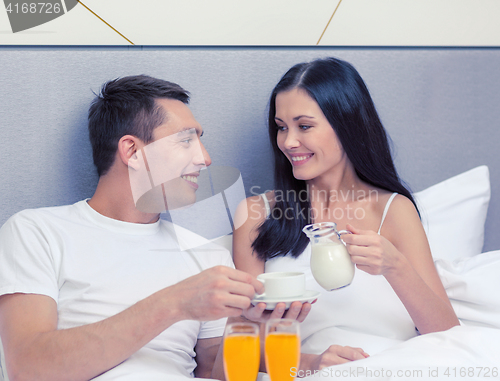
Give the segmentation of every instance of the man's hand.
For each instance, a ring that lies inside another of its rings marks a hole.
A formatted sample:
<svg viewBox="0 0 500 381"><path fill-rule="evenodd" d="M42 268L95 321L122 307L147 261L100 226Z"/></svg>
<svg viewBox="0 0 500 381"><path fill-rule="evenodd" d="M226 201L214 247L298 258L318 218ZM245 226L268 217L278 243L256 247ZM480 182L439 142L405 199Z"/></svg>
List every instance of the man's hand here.
<svg viewBox="0 0 500 381"><path fill-rule="evenodd" d="M214 320L225 317L230 317L239 316L252 305L250 302L254 297L256 293L262 293L264 285L251 275L242 271L223 266L216 266L184 280L171 287L174 296L177 300L176 304L183 319L198 320Z"/></svg>

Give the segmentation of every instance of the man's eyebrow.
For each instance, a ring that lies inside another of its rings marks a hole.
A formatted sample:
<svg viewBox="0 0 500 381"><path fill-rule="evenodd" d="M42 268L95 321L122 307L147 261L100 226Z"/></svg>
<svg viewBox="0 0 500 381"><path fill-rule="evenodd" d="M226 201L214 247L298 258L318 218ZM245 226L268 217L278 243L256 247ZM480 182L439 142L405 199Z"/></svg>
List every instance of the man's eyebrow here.
<svg viewBox="0 0 500 381"><path fill-rule="evenodd" d="M196 127L186 127L177 133L177 135L178 135L196 134L196 135L200 134L200 138L202 135L203 137L204 131Z"/></svg>

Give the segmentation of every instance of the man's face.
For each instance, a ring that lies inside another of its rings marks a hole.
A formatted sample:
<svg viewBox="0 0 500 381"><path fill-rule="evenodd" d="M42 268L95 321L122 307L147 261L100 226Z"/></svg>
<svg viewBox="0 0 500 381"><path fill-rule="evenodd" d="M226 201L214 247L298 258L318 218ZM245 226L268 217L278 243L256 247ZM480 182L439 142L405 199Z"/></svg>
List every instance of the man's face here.
<svg viewBox="0 0 500 381"><path fill-rule="evenodd" d="M137 154L137 158L140 165L133 168L129 165L130 180L137 208L142 211L158 213L168 209L175 209L193 204L196 200L197 179L201 169L211 164L210 156L199 139L203 132L201 126L196 120L188 107L180 101L169 99L156 99L157 104L161 106L166 113L165 122L153 131L154 141L140 148Z"/></svg>

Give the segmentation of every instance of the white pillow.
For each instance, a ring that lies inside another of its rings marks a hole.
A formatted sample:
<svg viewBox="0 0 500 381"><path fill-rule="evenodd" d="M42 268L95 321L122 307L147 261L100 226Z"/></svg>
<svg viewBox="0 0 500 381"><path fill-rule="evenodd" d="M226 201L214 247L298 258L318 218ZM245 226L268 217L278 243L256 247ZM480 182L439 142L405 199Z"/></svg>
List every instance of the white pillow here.
<svg viewBox="0 0 500 381"><path fill-rule="evenodd" d="M452 262L447 260L436 260L436 267L450 300L457 315L464 325L484 326L496 328L500 328L500 295L498 291L500 290L500 251L492 251L471 257L459 259Z"/></svg>
<svg viewBox="0 0 500 381"><path fill-rule="evenodd" d="M428 238L432 254L434 259L445 259L452 260L464 257L469 257L481 253L484 242L484 228L490 197L489 167L483 165L453 177L414 194L415 199L420 211L423 225Z"/></svg>

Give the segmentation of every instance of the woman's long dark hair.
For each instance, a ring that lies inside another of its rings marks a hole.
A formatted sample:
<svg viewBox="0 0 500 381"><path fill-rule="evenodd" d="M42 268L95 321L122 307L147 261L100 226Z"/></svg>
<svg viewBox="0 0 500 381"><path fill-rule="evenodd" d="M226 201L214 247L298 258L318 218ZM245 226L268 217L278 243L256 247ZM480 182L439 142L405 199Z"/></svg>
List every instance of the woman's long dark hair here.
<svg viewBox="0 0 500 381"><path fill-rule="evenodd" d="M277 142L278 127L275 121L276 106L275 101L278 93L298 88L305 90L311 98L315 100L333 128L358 177L365 182L379 188L404 195L417 207L410 191L400 180L393 162L388 136L380 120L366 85L354 67L345 61L333 58L326 58L307 63L301 63L294 66L283 76L272 92L269 105L269 136L273 149L274 161L275 194L284 197L276 197L276 202L269 216L258 230L259 234L252 245L258 256L264 261L271 258L289 254L296 258L303 252L309 241L301 229L310 222L310 204L309 197L297 197L307 191L306 182L295 178L289 161L278 147ZM290 193L295 196L289 198Z"/></svg>

